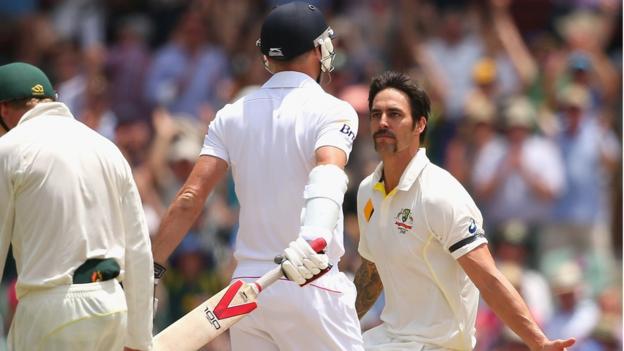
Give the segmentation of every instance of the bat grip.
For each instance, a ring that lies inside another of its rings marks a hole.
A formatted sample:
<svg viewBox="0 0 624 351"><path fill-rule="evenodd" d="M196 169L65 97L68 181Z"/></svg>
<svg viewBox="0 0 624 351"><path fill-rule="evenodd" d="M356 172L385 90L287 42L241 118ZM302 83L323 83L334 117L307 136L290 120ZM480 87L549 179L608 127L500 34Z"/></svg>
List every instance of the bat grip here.
<svg viewBox="0 0 624 351"><path fill-rule="evenodd" d="M258 293L272 284L278 280L283 276L283 272L281 266L277 266L259 278L254 282L255 287Z"/></svg>
<svg viewBox="0 0 624 351"><path fill-rule="evenodd" d="M284 258L280 255L275 258L275 263L280 265L270 271L266 273L255 281L255 286L258 291L258 293L284 276L281 267L281 263ZM325 248L327 244L323 238L317 238L310 242L310 246L318 253L322 252Z"/></svg>

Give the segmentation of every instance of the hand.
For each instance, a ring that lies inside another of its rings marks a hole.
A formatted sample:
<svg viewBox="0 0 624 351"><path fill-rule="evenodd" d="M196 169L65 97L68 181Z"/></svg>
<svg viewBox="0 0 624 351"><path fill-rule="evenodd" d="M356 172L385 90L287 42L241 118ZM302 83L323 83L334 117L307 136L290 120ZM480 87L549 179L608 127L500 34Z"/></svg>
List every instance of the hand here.
<svg viewBox="0 0 624 351"><path fill-rule="evenodd" d="M178 126L173 118L166 109L162 108L158 108L154 110L152 116L152 120L154 128L156 135L161 137L164 139L169 140L173 139L175 135L179 133L180 131Z"/></svg>
<svg viewBox="0 0 624 351"><path fill-rule="evenodd" d="M326 272L326 268L330 265L328 257L324 252L318 253L314 251L307 241L302 238L298 239L290 243L288 248L284 250L284 260L281 265L285 276L290 280L295 282L300 285L304 285L308 282L319 277Z"/></svg>
<svg viewBox="0 0 624 351"><path fill-rule="evenodd" d="M575 344L576 340L574 338L570 338L565 340L560 339L551 341L549 341L545 344L538 350L542 351L563 351L567 350L567 348L572 346Z"/></svg>

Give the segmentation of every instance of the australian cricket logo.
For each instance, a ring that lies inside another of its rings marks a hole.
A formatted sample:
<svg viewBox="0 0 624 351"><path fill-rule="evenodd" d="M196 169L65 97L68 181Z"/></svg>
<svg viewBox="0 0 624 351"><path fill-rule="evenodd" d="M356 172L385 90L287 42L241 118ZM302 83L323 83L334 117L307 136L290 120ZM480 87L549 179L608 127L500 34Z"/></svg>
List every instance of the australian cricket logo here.
<svg viewBox="0 0 624 351"><path fill-rule="evenodd" d="M395 217L396 221L395 222L395 226L396 224L397 228L401 234L405 234L406 232L412 228L413 220L410 209L405 208L400 210Z"/></svg>

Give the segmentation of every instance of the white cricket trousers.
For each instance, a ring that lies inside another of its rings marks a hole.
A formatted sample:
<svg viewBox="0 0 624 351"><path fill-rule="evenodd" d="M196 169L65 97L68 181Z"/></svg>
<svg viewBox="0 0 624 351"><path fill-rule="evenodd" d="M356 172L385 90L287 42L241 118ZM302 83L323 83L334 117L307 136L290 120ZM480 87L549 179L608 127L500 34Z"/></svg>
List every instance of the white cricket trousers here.
<svg viewBox="0 0 624 351"><path fill-rule="evenodd" d="M387 329L387 325L383 323L363 333L363 337L366 351L447 351L448 349L414 340L410 340L409 336L400 337L394 336Z"/></svg>
<svg viewBox="0 0 624 351"><path fill-rule="evenodd" d="M127 316L127 307L124 293L119 283L115 279L102 282L61 286L43 290L31 291L20 299L11 326L8 337L9 350L16 351L60 351L83 350L97 351L112 350L119 351L123 350L126 332Z"/></svg>
<svg viewBox="0 0 624 351"><path fill-rule="evenodd" d="M332 270L318 280L317 285L315 281L302 288L295 283L284 279L280 280L261 292L257 301L259 307L232 327L230 333L232 351L336 351L340 350L363 351L360 326L355 309L356 290L352 282L342 273ZM241 279L245 281L252 281L256 279Z"/></svg>

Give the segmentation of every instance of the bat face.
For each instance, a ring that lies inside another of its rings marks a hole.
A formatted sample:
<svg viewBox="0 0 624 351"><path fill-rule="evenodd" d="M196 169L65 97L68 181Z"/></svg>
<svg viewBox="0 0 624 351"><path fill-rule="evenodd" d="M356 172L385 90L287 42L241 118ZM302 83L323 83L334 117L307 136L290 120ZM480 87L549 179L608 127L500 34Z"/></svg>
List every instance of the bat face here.
<svg viewBox="0 0 624 351"><path fill-rule="evenodd" d="M257 307L255 302L259 289L253 284L247 284L240 280L237 280L214 296L198 306L190 312L160 333L155 337L153 350L160 351L176 350L181 351L194 351L202 347L234 324Z"/></svg>
<svg viewBox="0 0 624 351"><path fill-rule="evenodd" d="M224 293L216 304L212 310L207 303L204 309L206 317L217 331L221 328L220 322L226 319L244 315L249 313L254 310L257 306L255 302L256 297L256 293L250 284L244 284L241 280L237 280L225 289Z"/></svg>

